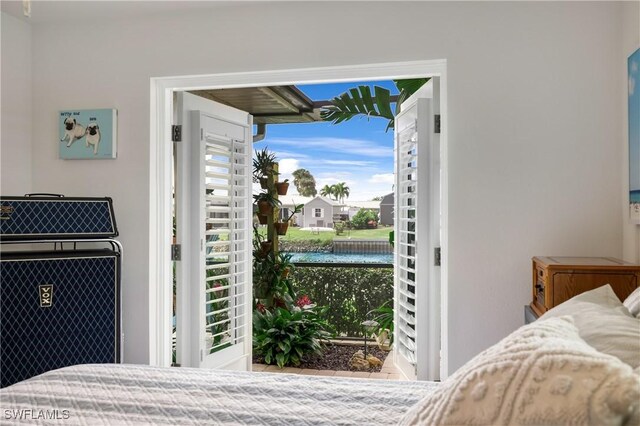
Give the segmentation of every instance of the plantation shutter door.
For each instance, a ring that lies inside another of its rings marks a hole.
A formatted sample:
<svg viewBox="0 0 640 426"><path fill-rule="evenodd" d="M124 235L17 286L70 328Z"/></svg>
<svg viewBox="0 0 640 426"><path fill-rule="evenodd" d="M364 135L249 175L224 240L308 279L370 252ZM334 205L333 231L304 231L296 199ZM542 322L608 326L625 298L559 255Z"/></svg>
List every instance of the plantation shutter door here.
<svg viewBox="0 0 640 426"><path fill-rule="evenodd" d="M251 223L252 219L252 117L247 113L210 101L214 106L213 111L189 110L190 178L189 215L190 219L189 252L189 302L185 309L190 320L185 323L184 333L190 333L189 364L196 367L250 370L251 363L252 267Z"/></svg>
<svg viewBox="0 0 640 426"><path fill-rule="evenodd" d="M433 79L403 104L395 122L395 202L394 215L395 243L394 305L395 317L394 360L397 366L408 379L429 380L440 379L440 314L439 269L435 265L435 252L439 239L439 138L435 133Z"/></svg>

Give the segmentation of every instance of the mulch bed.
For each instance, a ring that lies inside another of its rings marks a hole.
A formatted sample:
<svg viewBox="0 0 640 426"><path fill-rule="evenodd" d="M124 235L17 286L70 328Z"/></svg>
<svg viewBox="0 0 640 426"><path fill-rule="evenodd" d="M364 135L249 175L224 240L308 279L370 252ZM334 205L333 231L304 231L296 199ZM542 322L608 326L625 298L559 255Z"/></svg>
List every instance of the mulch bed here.
<svg viewBox="0 0 640 426"><path fill-rule="evenodd" d="M344 345L332 344L327 346L324 354L320 356L314 356L304 360L299 366L290 366L293 367L322 370L366 371L371 372L380 372L381 367L371 367L367 370L357 370L349 368L349 362L353 354L359 350L364 350L364 345ZM367 344L367 353L379 358L383 363L389 352L381 350L374 344L373 345ZM257 364L265 364L264 360L261 356L254 355L253 362Z"/></svg>

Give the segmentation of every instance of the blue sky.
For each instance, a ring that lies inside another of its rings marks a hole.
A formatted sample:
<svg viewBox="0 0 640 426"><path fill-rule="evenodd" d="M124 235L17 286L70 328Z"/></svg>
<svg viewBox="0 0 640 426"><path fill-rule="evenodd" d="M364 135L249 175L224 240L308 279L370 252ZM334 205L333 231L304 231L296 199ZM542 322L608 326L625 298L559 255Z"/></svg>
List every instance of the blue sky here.
<svg viewBox="0 0 640 426"><path fill-rule="evenodd" d="M369 200L376 196L382 196L392 191L393 177L393 131L385 132L387 121L383 119L361 117L335 125L328 122L276 125L267 125L267 138L253 146L257 150L268 146L271 151L275 152L280 164L281 179L287 178L292 180L291 173L298 168L307 168L316 180L316 187L318 191L326 184L346 182L350 189L350 200ZM304 85L297 86L312 100L321 100L330 99L360 84L376 85L388 88L394 94L398 93L392 81L379 81ZM292 184L290 191L297 192Z"/></svg>

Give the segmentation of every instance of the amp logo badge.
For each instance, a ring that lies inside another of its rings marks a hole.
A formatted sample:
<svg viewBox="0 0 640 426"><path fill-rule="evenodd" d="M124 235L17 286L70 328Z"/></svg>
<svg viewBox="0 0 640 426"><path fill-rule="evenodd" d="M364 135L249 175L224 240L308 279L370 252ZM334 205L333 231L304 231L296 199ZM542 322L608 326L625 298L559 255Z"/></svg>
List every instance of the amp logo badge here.
<svg viewBox="0 0 640 426"><path fill-rule="evenodd" d="M39 289L40 307L46 308L47 307L51 307L53 302L53 284L45 284L43 285L39 285Z"/></svg>

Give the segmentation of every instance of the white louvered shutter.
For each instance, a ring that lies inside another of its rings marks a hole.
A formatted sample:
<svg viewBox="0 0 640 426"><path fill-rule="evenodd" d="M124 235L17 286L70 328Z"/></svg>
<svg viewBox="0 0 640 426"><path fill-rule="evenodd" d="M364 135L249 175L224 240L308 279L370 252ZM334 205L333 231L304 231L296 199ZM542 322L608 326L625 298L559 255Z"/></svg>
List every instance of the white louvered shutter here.
<svg viewBox="0 0 640 426"><path fill-rule="evenodd" d="M439 273L434 265L434 250L439 240L439 160L438 139L434 133L434 119L433 82L430 81L421 92L413 96L403 104L395 123L395 197L394 218L395 240L395 283L394 296L395 322L394 361L408 379L434 380L439 378L440 337L439 298Z"/></svg>

